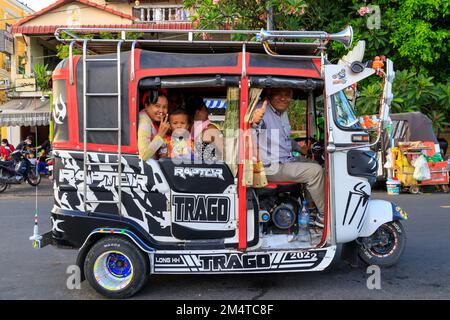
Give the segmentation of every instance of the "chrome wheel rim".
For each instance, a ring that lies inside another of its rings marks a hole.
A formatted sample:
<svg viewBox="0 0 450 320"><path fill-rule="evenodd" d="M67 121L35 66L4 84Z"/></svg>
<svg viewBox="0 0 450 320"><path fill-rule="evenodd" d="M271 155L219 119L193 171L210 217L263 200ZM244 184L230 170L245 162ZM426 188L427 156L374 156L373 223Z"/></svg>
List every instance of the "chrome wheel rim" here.
<svg viewBox="0 0 450 320"><path fill-rule="evenodd" d="M121 252L117 251L107 251L99 256L96 260L94 266L94 270L93 270L95 279L100 286L111 291L118 291L128 286L132 282L134 271L133 266L129 258Z"/></svg>

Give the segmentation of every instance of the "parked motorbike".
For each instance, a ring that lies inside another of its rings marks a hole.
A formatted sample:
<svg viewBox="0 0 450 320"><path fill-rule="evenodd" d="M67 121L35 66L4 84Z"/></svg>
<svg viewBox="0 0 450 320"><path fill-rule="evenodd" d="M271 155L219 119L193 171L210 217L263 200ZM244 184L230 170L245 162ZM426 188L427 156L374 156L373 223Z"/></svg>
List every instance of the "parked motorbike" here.
<svg viewBox="0 0 450 320"><path fill-rule="evenodd" d="M30 152L23 150L17 150L10 154L14 160L6 161L0 161L0 193L5 191L9 185L14 184L20 184L26 181L31 185L36 186L40 184L41 178L36 169L36 165L33 165L31 161L26 157Z"/></svg>
<svg viewBox="0 0 450 320"><path fill-rule="evenodd" d="M46 163L47 173L50 180L54 179L53 178L53 156L52 158L51 156L46 158Z"/></svg>

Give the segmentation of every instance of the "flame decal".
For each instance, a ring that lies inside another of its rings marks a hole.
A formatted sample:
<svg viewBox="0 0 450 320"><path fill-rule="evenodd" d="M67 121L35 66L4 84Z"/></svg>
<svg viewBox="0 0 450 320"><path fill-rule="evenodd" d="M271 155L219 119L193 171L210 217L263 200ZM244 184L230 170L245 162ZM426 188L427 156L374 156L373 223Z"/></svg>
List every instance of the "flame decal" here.
<svg viewBox="0 0 450 320"><path fill-rule="evenodd" d="M65 118L66 118L67 112L66 104L64 102L62 96L62 94L60 94L60 95L56 102L53 112L54 119L57 124L62 125ZM59 108L59 103L61 104L61 108Z"/></svg>

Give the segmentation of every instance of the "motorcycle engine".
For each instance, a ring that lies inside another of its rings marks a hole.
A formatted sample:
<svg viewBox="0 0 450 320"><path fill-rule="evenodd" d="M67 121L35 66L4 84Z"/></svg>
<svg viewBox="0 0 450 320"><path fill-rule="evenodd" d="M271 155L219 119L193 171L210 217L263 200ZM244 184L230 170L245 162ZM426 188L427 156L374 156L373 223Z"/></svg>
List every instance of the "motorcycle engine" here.
<svg viewBox="0 0 450 320"><path fill-rule="evenodd" d="M298 213L301 209L301 204L297 199L285 194L281 194L279 195L260 198L261 215L265 217L261 217L260 221L264 222L263 227L263 233L285 234L289 234L298 229L297 220Z"/></svg>

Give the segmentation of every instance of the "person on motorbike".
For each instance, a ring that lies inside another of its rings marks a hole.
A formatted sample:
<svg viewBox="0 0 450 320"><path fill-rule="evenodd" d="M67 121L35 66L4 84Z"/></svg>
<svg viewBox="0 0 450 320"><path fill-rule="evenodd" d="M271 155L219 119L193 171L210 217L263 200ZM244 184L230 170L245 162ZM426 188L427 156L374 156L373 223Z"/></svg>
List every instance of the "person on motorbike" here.
<svg viewBox="0 0 450 320"><path fill-rule="evenodd" d="M6 161L10 161L12 160L11 153L15 151L15 149L13 145L9 143L7 139L2 139L1 144L1 160Z"/></svg>
<svg viewBox="0 0 450 320"><path fill-rule="evenodd" d="M27 150L32 149L33 143L33 137L29 135L29 136L26 137L26 139L19 143L16 148L18 150Z"/></svg>
<svg viewBox="0 0 450 320"><path fill-rule="evenodd" d="M18 150L21 152L28 151L32 151L34 150L32 146L33 141L33 137L31 136L27 136L25 140L21 142L17 145L16 150ZM19 168L16 173L16 179L22 179L23 175L25 174L27 169L27 165L26 162L28 161L25 157L21 157L20 164Z"/></svg>

